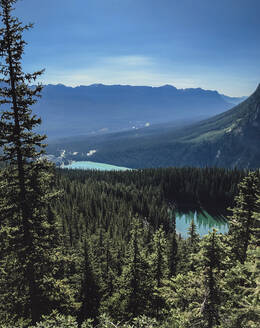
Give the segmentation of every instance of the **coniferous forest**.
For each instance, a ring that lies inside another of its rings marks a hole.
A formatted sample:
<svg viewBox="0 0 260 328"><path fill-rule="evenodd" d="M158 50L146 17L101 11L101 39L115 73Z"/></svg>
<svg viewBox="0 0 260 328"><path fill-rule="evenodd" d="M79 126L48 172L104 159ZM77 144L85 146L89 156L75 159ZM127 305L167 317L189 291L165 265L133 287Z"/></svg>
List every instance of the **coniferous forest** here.
<svg viewBox="0 0 260 328"><path fill-rule="evenodd" d="M113 328L153 328L187 328L191 327L212 328L255 328L259 326L260 304L260 249L259 240L260 218L260 171L244 171L215 168L164 168L111 172L59 170L43 158L45 137L33 132L41 122L31 111L41 92L42 86L34 81L44 72L25 73L21 67L25 44L22 33L33 26L22 24L12 13L16 0L0 0L2 27L0 31L0 75L0 108L1 112L0 129L1 162L0 177L0 328L22 327L41 328ZM199 211L203 209L216 217L225 216L229 223L229 234L222 234L213 229L208 235L201 237L193 220L186 239L176 232L175 213L188 211L186 209Z"/></svg>

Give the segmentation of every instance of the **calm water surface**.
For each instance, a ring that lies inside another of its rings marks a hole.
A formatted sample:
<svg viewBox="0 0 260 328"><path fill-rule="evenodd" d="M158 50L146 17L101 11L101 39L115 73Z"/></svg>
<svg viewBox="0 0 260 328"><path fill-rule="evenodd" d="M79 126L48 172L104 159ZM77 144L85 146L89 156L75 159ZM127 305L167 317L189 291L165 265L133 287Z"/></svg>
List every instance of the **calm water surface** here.
<svg viewBox="0 0 260 328"><path fill-rule="evenodd" d="M64 165L63 168L72 169L87 169L104 170L108 171L117 170L122 171L129 170L129 168L117 166L101 163L94 162L88 161L80 161L76 162L71 163L73 164L68 165Z"/></svg>
<svg viewBox="0 0 260 328"><path fill-rule="evenodd" d="M223 217L217 217L215 218L209 215L206 211L201 211L199 214L196 210L195 212L191 212L183 214L184 213L176 213L176 229L177 233L180 233L183 237L187 237L188 235L188 231L190 224L193 218L195 224L196 224L197 229L197 233L198 233L202 236L208 234L209 231L212 231L213 228L217 229L219 233L227 233L228 231L228 224L225 218Z"/></svg>

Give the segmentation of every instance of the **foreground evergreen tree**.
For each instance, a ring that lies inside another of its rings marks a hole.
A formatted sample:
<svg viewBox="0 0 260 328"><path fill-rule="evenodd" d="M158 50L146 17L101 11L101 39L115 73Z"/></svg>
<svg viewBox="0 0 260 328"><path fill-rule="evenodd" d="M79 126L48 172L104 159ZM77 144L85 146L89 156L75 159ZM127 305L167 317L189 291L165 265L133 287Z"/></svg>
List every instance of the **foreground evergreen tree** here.
<svg viewBox="0 0 260 328"><path fill-rule="evenodd" d="M46 138L33 132L33 128L42 122L32 112L30 108L36 101L42 88L39 84L34 87L28 86L43 72L41 71L30 74L23 73L21 64L25 43L22 37L23 31L29 29L31 25L23 26L19 20L11 15L16 0L0 0L0 13L2 21L2 27L0 31L0 44L1 48L0 57L0 108L1 112L0 127L0 145L4 151L0 160L6 163L6 168L0 172L0 216L1 220L0 235L1 244L0 255L1 268L0 285L1 293L0 298L2 319L4 311L18 317L24 317L36 322L43 313L47 313L54 308L66 309L66 304L73 303L63 278L60 266L62 260L61 251L59 247L59 236L53 214L50 205L57 193L53 191L53 182L52 165L41 159L44 146L41 142Z"/></svg>
<svg viewBox="0 0 260 328"><path fill-rule="evenodd" d="M199 235L196 231L197 228L195 222L194 224L194 219L191 220L190 226L188 230L188 235L187 244L189 251L189 257L190 269L191 271L195 271L195 267L197 262L197 257L196 255L199 250L199 239L200 241Z"/></svg>
<svg viewBox="0 0 260 328"><path fill-rule="evenodd" d="M214 229L213 232L206 236L203 241L202 249L204 273L204 300L201 307L200 311L203 317L204 321L203 327L212 328L220 324L219 316L220 300L220 293L218 285L218 274L220 270L221 264L221 260L222 254L220 241Z"/></svg>
<svg viewBox="0 0 260 328"><path fill-rule="evenodd" d="M178 245L176 237L176 225L175 208L172 206L169 207L168 212L169 217L171 230L169 246L169 272L170 276L174 276L176 274L178 258L177 259L178 249Z"/></svg>
<svg viewBox="0 0 260 328"><path fill-rule="evenodd" d="M243 180L239 185L239 193L235 200L236 204L232 211L233 213L230 223L231 246L234 257L238 260L243 264L246 260L248 247L254 236L256 238L260 236L257 232L259 227L259 219L256 218L254 213L259 211L258 209L259 205L257 201L259 197L260 184L259 177L257 172L250 172Z"/></svg>
<svg viewBox="0 0 260 328"><path fill-rule="evenodd" d="M153 252L151 255L151 267L153 282L154 287L155 285L155 291L156 293L162 285L164 279L168 278L169 274L168 266L167 247L167 242L164 231L161 226L153 235ZM159 318L161 309L163 308L164 304L163 300L159 296L157 292L156 295L154 295L152 305L156 318Z"/></svg>
<svg viewBox="0 0 260 328"><path fill-rule="evenodd" d="M247 252L245 253L246 257L244 262L239 261L234 261L231 253L230 259L227 263L228 265L225 271L225 276L222 280L223 284L224 296L222 310L222 319L228 327L233 328L257 327L259 325L260 313L260 287L259 289L260 282L259 280L260 264L259 229L260 215L260 201L259 190L260 184L255 190L257 197L256 203L254 200L254 205L255 211L252 215L250 221L250 230ZM244 220L245 226L241 224L231 228L235 235L228 239L236 238L241 228L240 236L246 236L242 233L246 227L247 220ZM237 215L235 215L234 220L232 224L236 223L237 219ZM255 177L255 172L251 175ZM230 252L230 248L228 248L228 253ZM237 209L234 213L237 214ZM242 205L245 207L246 204Z"/></svg>
<svg viewBox="0 0 260 328"><path fill-rule="evenodd" d="M84 245L84 262L83 277L81 285L80 297L81 305L78 316L79 323L82 323L86 319L95 319L98 315L99 301L100 303L99 287L96 280L95 274L93 271L92 265L89 256L88 251L89 253L89 248L87 243L85 240Z"/></svg>
<svg viewBox="0 0 260 328"><path fill-rule="evenodd" d="M242 297L239 310L240 317L242 318L244 326L242 327L254 328L258 327L260 320L260 246L255 251L250 249L249 259L245 265L250 274L249 275L245 285L242 288Z"/></svg>
<svg viewBox="0 0 260 328"><path fill-rule="evenodd" d="M110 312L115 319L129 319L140 315L149 313L149 308L152 297L152 284L149 264L145 255L143 241L144 229L138 219L134 219L132 223L131 237L128 245L128 249L122 274L118 279L119 289L118 291L114 293L110 300L113 309Z"/></svg>
<svg viewBox="0 0 260 328"><path fill-rule="evenodd" d="M163 230L161 226L154 234L153 237L153 252L151 256L151 266L155 283L156 288L160 288L162 285L162 281L167 278L168 274L168 268L167 247L167 243L164 231Z"/></svg>
<svg viewBox="0 0 260 328"><path fill-rule="evenodd" d="M192 219L192 220L189 227L188 232L188 238L187 240L189 248L192 253L196 253L198 251L199 247L199 234L197 233L197 229L196 225L194 221L194 219Z"/></svg>

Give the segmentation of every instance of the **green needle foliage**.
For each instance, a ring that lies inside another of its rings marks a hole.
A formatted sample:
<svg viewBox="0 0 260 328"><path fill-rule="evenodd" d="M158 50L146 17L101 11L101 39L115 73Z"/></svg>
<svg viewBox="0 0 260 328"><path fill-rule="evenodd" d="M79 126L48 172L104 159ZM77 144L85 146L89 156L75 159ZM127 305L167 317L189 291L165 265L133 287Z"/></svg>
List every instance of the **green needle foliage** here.
<svg viewBox="0 0 260 328"><path fill-rule="evenodd" d="M200 311L202 315L205 322L205 327L209 328L213 328L216 324L220 324L219 316L220 298L220 294L218 286L218 278L221 265L222 252L221 247L222 246L218 237L214 229L213 232L206 236L203 242L202 249L203 259L204 291L204 299Z"/></svg>
<svg viewBox="0 0 260 328"><path fill-rule="evenodd" d="M158 288L162 287L164 279L168 278L169 274L169 267L167 249L167 242L164 231L161 226L153 235L153 251L150 257L150 263L152 276L153 280L154 292L152 303L152 306L155 317L158 318L160 317L160 313L164 306L164 302L157 294Z"/></svg>
<svg viewBox="0 0 260 328"><path fill-rule="evenodd" d="M80 295L81 303L81 307L79 311L78 320L81 324L85 319L93 319L97 317L100 299L100 294L98 285L96 281L96 278L91 265L88 253L89 248L86 241L84 241L84 269Z"/></svg>
<svg viewBox="0 0 260 328"><path fill-rule="evenodd" d="M33 114L30 108L37 100L40 95L42 85L29 86L43 71L28 74L23 72L21 63L24 50L25 42L22 37L23 32L31 27L31 24L23 26L19 20L11 15L16 0L0 0L0 14L3 26L0 30L0 43L1 47L0 60L0 103L1 107L0 130L0 146L4 149L0 160L6 163L6 168L0 171L0 216L1 220L0 235L1 243L0 247L1 263L0 287L2 292L0 297L2 306L15 316L29 318L33 323L37 321L43 313L47 313L54 307L58 307L61 299L65 300L69 296L64 279L61 278L59 266L60 261L59 236L56 225L50 205L57 194L53 189L53 182L52 165L41 159L44 149L43 140L46 138L32 131L42 121Z"/></svg>
<svg viewBox="0 0 260 328"><path fill-rule="evenodd" d="M112 297L111 300L113 306L114 316L121 320L125 318L129 319L132 317L136 317L140 315L145 314L149 311L149 307L152 295L151 284L151 274L149 268L149 264L146 257L145 257L143 241L144 230L141 223L138 219L133 219L130 240L128 244L128 249L126 253L125 263L122 269L122 274L119 278L118 284L120 288Z"/></svg>
<svg viewBox="0 0 260 328"><path fill-rule="evenodd" d="M230 226L231 241L232 249L235 259L239 261L243 264L246 260L248 247L254 238L260 237L257 233L259 226L259 220L255 216L255 212L257 212L257 207L259 207L257 200L259 197L260 181L257 172L249 172L248 176L243 179L243 181L239 185L239 194L235 199L236 205L232 210L233 214L231 219Z"/></svg>

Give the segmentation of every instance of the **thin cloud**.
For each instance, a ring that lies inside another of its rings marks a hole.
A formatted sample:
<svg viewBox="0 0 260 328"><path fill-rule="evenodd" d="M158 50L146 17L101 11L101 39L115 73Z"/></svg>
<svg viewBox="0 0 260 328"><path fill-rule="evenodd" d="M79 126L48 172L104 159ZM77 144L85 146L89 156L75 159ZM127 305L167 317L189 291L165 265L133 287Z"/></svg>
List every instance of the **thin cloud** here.
<svg viewBox="0 0 260 328"><path fill-rule="evenodd" d="M124 56L120 56L108 57L102 59L101 62L105 65L113 65L122 67L139 67L152 66L155 64L153 59L151 57L136 55L128 55Z"/></svg>

